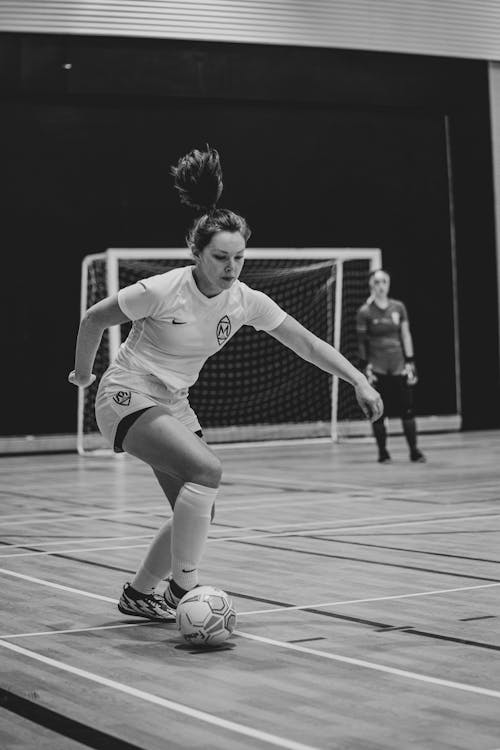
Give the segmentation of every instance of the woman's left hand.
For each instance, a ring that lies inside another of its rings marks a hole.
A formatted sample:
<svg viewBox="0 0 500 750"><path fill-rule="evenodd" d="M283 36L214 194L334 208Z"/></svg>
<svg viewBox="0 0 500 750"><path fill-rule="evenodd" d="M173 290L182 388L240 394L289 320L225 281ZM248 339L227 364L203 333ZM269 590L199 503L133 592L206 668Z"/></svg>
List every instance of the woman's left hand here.
<svg viewBox="0 0 500 750"><path fill-rule="evenodd" d="M379 393L366 381L365 381L355 386L355 392L358 403L367 418L372 422L374 422L382 416L384 409L383 401Z"/></svg>
<svg viewBox="0 0 500 750"><path fill-rule="evenodd" d="M68 376L68 381L72 384L78 387L86 388L93 384L96 379L96 375L92 373L86 376L80 376L76 374L75 370L72 370Z"/></svg>

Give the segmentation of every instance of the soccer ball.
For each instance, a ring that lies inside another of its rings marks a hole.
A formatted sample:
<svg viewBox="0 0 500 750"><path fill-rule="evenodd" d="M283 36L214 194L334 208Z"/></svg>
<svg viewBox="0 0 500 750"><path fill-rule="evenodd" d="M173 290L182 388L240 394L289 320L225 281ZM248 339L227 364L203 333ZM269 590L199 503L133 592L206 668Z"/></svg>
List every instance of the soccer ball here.
<svg viewBox="0 0 500 750"><path fill-rule="evenodd" d="M205 647L218 646L227 640L234 630L236 623L236 615L231 598L222 590L211 586L199 586L186 593L177 605L176 616L176 623L185 640L194 646Z"/></svg>

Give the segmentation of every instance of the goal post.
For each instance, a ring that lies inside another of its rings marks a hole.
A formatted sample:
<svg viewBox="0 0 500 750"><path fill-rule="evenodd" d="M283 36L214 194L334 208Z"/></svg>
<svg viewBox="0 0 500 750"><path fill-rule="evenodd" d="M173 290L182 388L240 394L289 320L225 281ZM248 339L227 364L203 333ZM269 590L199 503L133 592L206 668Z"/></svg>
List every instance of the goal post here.
<svg viewBox="0 0 500 750"><path fill-rule="evenodd" d="M271 337L248 326L244 327L213 357L207 361L196 384L190 390L190 401L198 416L208 442L222 443L321 438L336 440L342 432L341 424L363 418L351 387L301 359ZM374 248L247 248L240 280L268 294L286 311L319 337L329 342L351 360L357 356L355 322L356 310L368 297L367 278L370 270L381 267L381 250ZM103 253L86 256L82 263L81 296L81 316L93 304L140 279L193 263L188 248L158 249L112 248ZM104 333L95 361L96 382L89 389L79 389L77 440L78 452L83 455L108 447L98 431L94 415L94 404L98 383L130 330L130 324L108 328Z"/></svg>

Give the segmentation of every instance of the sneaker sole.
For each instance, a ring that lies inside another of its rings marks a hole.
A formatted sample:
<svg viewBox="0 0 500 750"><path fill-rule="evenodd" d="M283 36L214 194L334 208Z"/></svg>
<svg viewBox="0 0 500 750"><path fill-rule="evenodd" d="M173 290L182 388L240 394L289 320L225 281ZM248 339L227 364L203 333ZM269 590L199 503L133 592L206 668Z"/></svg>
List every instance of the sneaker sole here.
<svg viewBox="0 0 500 750"><path fill-rule="evenodd" d="M117 607L120 612L128 616L134 617L138 617L149 620L161 622L175 622L176 618L174 613L169 617L157 617L144 613L128 610L118 603Z"/></svg>

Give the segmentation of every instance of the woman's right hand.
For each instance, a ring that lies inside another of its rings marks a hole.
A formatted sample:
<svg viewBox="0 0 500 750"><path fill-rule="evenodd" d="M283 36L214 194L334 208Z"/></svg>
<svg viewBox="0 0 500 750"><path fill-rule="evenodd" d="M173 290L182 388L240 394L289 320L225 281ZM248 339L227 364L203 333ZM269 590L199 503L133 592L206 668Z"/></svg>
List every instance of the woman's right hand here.
<svg viewBox="0 0 500 750"><path fill-rule="evenodd" d="M365 415L372 423L381 417L384 411L384 407L382 399L379 393L365 380L364 380L355 386L355 392L358 403Z"/></svg>
<svg viewBox="0 0 500 750"><path fill-rule="evenodd" d="M73 369L68 376L68 381L72 384L78 387L86 388L93 384L96 379L96 375L92 373L86 376L77 375Z"/></svg>

